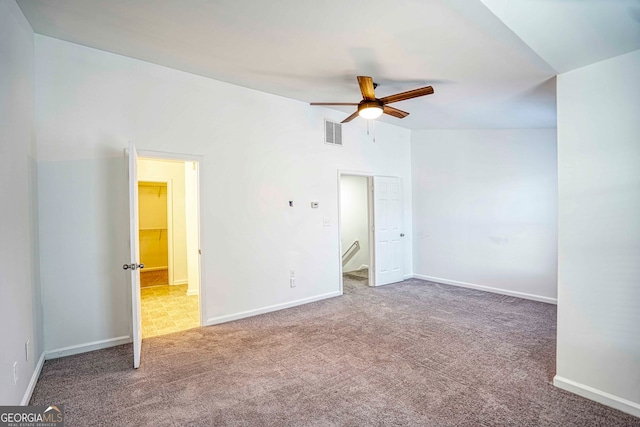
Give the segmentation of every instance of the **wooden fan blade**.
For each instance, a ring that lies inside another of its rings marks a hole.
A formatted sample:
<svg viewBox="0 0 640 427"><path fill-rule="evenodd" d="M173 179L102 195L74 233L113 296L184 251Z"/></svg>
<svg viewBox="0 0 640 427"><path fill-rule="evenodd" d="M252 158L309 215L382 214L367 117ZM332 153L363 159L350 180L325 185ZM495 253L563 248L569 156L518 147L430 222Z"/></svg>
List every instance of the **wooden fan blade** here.
<svg viewBox="0 0 640 427"><path fill-rule="evenodd" d="M345 123L349 122L355 118L359 115L359 112L357 111L342 121L341 123Z"/></svg>
<svg viewBox="0 0 640 427"><path fill-rule="evenodd" d="M325 103L321 102L313 102L309 105L316 106L355 106L360 105L357 103L350 103L330 102Z"/></svg>
<svg viewBox="0 0 640 427"><path fill-rule="evenodd" d="M374 100L375 98L374 87L372 78L367 76L357 76L357 78L360 88L364 100Z"/></svg>
<svg viewBox="0 0 640 427"><path fill-rule="evenodd" d="M418 89L416 89L388 96L380 99L384 104L392 103L414 98L422 96L429 95L434 93L433 86L428 86Z"/></svg>
<svg viewBox="0 0 640 427"><path fill-rule="evenodd" d="M396 117L401 119L409 115L410 113L391 107L387 105L384 105L383 109L383 113Z"/></svg>

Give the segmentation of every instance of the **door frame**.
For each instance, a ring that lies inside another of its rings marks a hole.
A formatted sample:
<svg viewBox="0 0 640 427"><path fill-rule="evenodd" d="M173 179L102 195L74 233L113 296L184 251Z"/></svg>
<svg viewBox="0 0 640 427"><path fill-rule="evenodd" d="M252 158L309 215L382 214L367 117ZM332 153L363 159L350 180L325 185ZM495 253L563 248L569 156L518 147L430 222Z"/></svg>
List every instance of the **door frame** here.
<svg viewBox="0 0 640 427"><path fill-rule="evenodd" d="M343 273L342 256L343 252L342 243L342 228L341 215L342 211L341 192L341 182L342 176L350 176L363 177L367 179L367 208L368 222L369 258L368 281L368 286L375 286L375 249L373 232L374 216L374 203L372 191L373 187L373 178L375 174L368 172L345 170L338 170L337 178L338 226L338 255L339 277L339 291L344 295L343 280Z"/></svg>
<svg viewBox="0 0 640 427"><path fill-rule="evenodd" d="M137 152L140 158L155 160L163 160L185 162L198 162L197 174L198 194L198 235L200 255L199 258L199 291L198 289L200 326L205 325L207 317L205 300L206 302L205 269L205 257L204 226L202 221L204 209L204 184L202 179L203 173L204 156L200 155L179 153L175 153L138 149Z"/></svg>

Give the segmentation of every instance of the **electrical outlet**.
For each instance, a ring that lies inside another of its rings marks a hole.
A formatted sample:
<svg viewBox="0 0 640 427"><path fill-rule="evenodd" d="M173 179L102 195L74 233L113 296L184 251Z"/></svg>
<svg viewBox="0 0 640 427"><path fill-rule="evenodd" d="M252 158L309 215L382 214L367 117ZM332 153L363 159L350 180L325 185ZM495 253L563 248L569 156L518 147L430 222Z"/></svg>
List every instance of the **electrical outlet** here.
<svg viewBox="0 0 640 427"><path fill-rule="evenodd" d="M14 385L16 385L18 380L18 363L16 360L13 365L13 375Z"/></svg>
<svg viewBox="0 0 640 427"><path fill-rule="evenodd" d="M291 277L290 280L290 287L292 288L296 287L296 281L295 277Z"/></svg>
<svg viewBox="0 0 640 427"><path fill-rule="evenodd" d="M25 355L26 361L29 361L29 349L30 339L26 339L28 340L25 343Z"/></svg>

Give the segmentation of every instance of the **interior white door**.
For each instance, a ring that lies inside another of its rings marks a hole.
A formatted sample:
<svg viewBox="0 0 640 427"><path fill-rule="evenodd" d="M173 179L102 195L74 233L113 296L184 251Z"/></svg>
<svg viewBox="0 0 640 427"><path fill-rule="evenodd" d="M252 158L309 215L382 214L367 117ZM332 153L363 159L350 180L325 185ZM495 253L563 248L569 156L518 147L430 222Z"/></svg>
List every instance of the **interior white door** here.
<svg viewBox="0 0 640 427"><path fill-rule="evenodd" d="M138 211L138 190L137 167L137 152L135 146L130 141L128 149L129 181L129 189L130 247L130 264L126 264L122 267L129 270L131 278L132 306L132 327L134 358L133 367L137 369L140 365L142 341L141 305L140 278L140 268L144 267L140 262L140 255L138 242L139 234Z"/></svg>
<svg viewBox="0 0 640 427"><path fill-rule="evenodd" d="M403 281L403 250L402 237L404 237L402 226L403 215L402 211L401 184L400 179L396 177L384 177L374 176L373 181L374 207L374 228L375 284L377 286Z"/></svg>

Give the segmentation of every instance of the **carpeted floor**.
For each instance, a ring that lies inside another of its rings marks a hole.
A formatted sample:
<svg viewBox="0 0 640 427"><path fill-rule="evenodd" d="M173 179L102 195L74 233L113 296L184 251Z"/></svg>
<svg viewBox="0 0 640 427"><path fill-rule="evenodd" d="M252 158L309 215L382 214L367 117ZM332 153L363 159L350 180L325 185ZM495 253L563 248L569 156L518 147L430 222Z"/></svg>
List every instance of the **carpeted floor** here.
<svg viewBox="0 0 640 427"><path fill-rule="evenodd" d="M46 362L30 403L38 405L65 404L67 426L119 425L312 426L639 426L639 419L555 388L551 383L555 362L556 308L552 305L416 280L376 288L346 283L344 296L216 326L195 329L143 340L142 368L131 370L132 352L130 344Z"/></svg>
<svg viewBox="0 0 640 427"><path fill-rule="evenodd" d="M360 269L362 270L357 270L343 273L343 286L344 284L344 279L346 278L351 279L356 282L363 285L368 286L368 273L369 273L368 269Z"/></svg>
<svg viewBox="0 0 640 427"><path fill-rule="evenodd" d="M346 294L357 291L359 289L368 287L368 270L363 270L367 273L361 274L355 274L352 272L343 274L343 293Z"/></svg>

